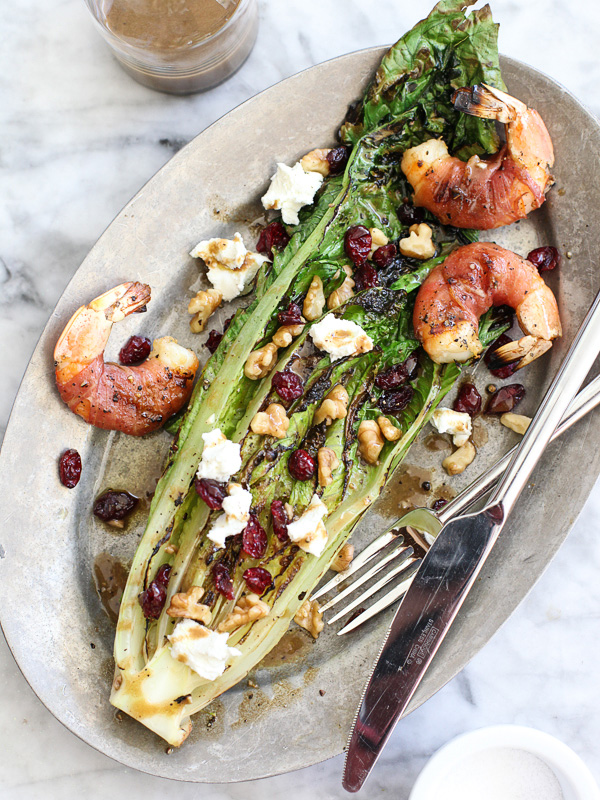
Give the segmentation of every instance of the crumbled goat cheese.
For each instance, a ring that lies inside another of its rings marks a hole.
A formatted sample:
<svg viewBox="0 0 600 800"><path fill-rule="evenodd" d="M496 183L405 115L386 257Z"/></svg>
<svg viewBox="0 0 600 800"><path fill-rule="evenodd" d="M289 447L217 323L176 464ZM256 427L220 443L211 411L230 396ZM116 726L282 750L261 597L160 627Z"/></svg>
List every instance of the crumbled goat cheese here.
<svg viewBox="0 0 600 800"><path fill-rule="evenodd" d="M225 546L225 539L242 532L249 521L249 514L252 503L252 497L251 493L238 484L229 484L228 489L228 496L223 500L222 507L224 513L217 518L208 534L208 538L221 548Z"/></svg>
<svg viewBox="0 0 600 800"><path fill-rule="evenodd" d="M310 334L316 347L329 353L332 361L348 356L355 355L373 350L373 341L360 326L350 320L338 319L333 314L329 314L311 328Z"/></svg>
<svg viewBox="0 0 600 800"><path fill-rule="evenodd" d="M207 277L214 287L222 294L224 301L228 302L244 293L253 280L261 266L268 259L260 254L248 252L245 258L244 263L242 268L235 270L230 270L226 268L216 267L209 268L207 272Z"/></svg>
<svg viewBox="0 0 600 800"><path fill-rule="evenodd" d="M229 440L223 435L221 429L217 428L210 432L202 434L204 445L201 460L196 473L198 478L211 479L220 482L225 482L241 468L242 462L240 452L240 445Z"/></svg>
<svg viewBox="0 0 600 800"><path fill-rule="evenodd" d="M171 645L171 657L185 664L203 678L207 680L214 680L223 674L227 662L230 658L241 655L241 650L227 646L229 634L212 631L191 619L181 619L175 627L173 633L167 637Z"/></svg>
<svg viewBox="0 0 600 800"><path fill-rule="evenodd" d="M439 433L449 433L453 435L453 442L455 446L460 447L468 441L472 431L472 421L471 416L467 413L454 411L453 409L443 407L435 410L432 416L432 423Z"/></svg>
<svg viewBox="0 0 600 800"><path fill-rule="evenodd" d="M236 298L245 291L254 278L261 265L268 260L265 256L247 250L240 234L235 233L233 240L215 238L201 242L189 253L193 257L201 257L207 265L207 277L215 289L219 291L226 302Z"/></svg>
<svg viewBox="0 0 600 800"><path fill-rule="evenodd" d="M209 268L215 266L232 270L238 270L242 268L247 251L240 233L234 233L233 240L217 238L200 241L190 252L190 256L203 259Z"/></svg>
<svg viewBox="0 0 600 800"><path fill-rule="evenodd" d="M320 556L325 548L328 536L326 528L322 520L328 513L326 506L316 494L314 494L309 505L299 519L288 524L288 535L291 541L295 542L305 551L316 556Z"/></svg>
<svg viewBox="0 0 600 800"><path fill-rule="evenodd" d="M287 224L297 225L299 221L298 212L302 207L313 203L315 193L319 188L323 180L323 176L317 172L306 172L299 161L292 168L282 163L277 163L277 170L271 181L268 191L261 199L265 209L282 210L282 219Z"/></svg>

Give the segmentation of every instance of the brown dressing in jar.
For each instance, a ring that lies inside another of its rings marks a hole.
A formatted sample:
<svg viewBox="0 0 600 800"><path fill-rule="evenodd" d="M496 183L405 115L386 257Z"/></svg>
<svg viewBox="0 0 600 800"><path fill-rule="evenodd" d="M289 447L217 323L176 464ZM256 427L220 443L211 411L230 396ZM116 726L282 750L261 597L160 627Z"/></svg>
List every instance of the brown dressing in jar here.
<svg viewBox="0 0 600 800"><path fill-rule="evenodd" d="M187 94L206 90L225 80L239 68L249 54L255 42L258 23L257 0L85 0L101 28L101 32L123 68L137 81L151 88L174 94Z"/></svg>
<svg viewBox="0 0 600 800"><path fill-rule="evenodd" d="M217 32L230 18L239 4L238 0L162 0L113 0L106 15L106 25L113 34L136 45L150 49L168 50L188 47Z"/></svg>

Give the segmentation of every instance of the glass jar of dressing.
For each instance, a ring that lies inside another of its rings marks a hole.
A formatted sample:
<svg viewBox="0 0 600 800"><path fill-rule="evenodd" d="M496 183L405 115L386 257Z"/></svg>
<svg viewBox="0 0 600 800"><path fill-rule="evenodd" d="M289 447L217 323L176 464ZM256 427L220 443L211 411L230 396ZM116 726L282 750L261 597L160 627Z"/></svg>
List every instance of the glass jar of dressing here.
<svg viewBox="0 0 600 800"><path fill-rule="evenodd" d="M229 78L243 63L251 51L256 38L258 21L256 0L85 0L102 35L110 46L122 67L139 82L153 89L174 94L188 94L206 90Z"/></svg>

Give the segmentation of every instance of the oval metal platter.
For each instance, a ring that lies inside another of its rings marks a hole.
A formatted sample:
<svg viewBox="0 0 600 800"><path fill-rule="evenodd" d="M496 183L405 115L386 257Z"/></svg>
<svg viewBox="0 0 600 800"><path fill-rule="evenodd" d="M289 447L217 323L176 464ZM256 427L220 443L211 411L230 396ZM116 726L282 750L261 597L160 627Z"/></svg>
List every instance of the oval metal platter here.
<svg viewBox="0 0 600 800"><path fill-rule="evenodd" d="M54 387L52 353L55 342L75 308L124 280L149 282L153 295L147 315L129 318L115 328L106 356L112 357L132 332L153 336L171 334L206 358L207 351L188 327L187 301L201 283L198 266L187 253L199 239L240 231L252 243L263 214L259 201L278 160L291 163L308 150L330 144L350 102L361 96L384 51L378 47L337 58L288 79L241 105L195 138L158 173L123 210L93 248L63 294L42 335L18 393L3 445L0 466L0 607L2 625L13 654L34 691L54 716L84 741L122 763L158 776L196 782L230 782L268 776L313 764L342 752L362 689L390 620L392 609L344 638L329 627L315 643L300 629L293 630L252 675L195 717L193 733L181 748L167 756L165 742L129 718L118 719L108 701L111 680L113 627L100 603L92 576L95 557L106 552L128 563L143 532L148 495L153 490L171 437L161 431L139 440L90 428L65 408ZM598 224L590 211L598 206L600 128L591 115L567 92L549 78L520 63L503 58L503 72L509 91L540 111L551 132L556 152L555 185L545 205L527 220L488 237L523 254L538 244L554 244L563 252L563 267L549 278L560 302L564 335L547 356L523 372L528 394L522 412L533 413L599 286L596 263ZM412 704L415 708L443 686L481 649L533 586L570 530L600 470L599 436L593 413L548 450ZM142 498L141 508L123 532L105 526L90 513L94 497L109 487L129 490ZM359 548L399 515L399 477L367 515L354 539ZM494 422L487 422L487 439L472 467L452 486L458 490L513 444L517 437ZM76 490L65 490L58 481L57 458L69 446L83 455L83 478ZM433 483L443 483L442 456L417 443L408 456L408 464L435 470ZM487 383L484 366L474 370L481 387Z"/></svg>

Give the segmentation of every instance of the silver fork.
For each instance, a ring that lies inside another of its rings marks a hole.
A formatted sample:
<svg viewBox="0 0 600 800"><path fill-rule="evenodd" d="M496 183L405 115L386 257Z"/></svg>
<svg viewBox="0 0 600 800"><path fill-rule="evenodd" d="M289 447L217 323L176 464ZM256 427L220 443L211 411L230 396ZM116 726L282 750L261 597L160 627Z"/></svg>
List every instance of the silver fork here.
<svg viewBox="0 0 600 800"><path fill-rule="evenodd" d="M422 557L444 525L464 511L488 493L506 469L517 446L516 444L503 458L481 475L463 491L438 511L424 508L413 509L402 516L357 556L346 570L338 574L322 586L312 595L311 599L318 599L348 580L354 574L365 568L363 572L321 607L321 611L327 611L340 603L381 573L380 577L334 615L326 621L331 624L359 608L362 604L388 585L393 585L389 591L369 607L354 614L337 634L342 635L356 628L403 597L422 561ZM600 375L595 378L576 396L552 437L552 442L600 403ZM402 531L407 531L410 540Z"/></svg>

